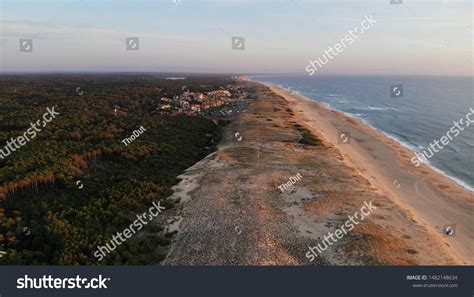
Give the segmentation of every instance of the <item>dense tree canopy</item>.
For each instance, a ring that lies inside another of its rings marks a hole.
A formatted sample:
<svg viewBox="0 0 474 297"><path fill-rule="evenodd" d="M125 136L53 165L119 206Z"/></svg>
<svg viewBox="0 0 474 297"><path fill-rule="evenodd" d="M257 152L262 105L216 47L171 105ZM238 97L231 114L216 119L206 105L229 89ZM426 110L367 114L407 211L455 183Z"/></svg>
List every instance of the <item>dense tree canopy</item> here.
<svg viewBox="0 0 474 297"><path fill-rule="evenodd" d="M32 75L24 76L6 75L0 77L0 148L4 147L7 141L21 135L46 112L46 108L55 106L59 115L37 133L35 138L0 161L0 249L7 252L0 264L99 264L92 254L98 245L102 245L134 220L136 214L148 209L153 201L159 201L168 208L173 208L173 202L166 199L171 193L171 186L177 182L176 175L211 152L220 137L220 127L212 120L197 116L167 116L156 113L160 97L177 95L184 87L193 90L212 90L231 82L225 78L209 77L192 77L182 81L167 80L158 75ZM169 245L169 239L157 233L162 227L150 225L138 236L133 237L113 253L106 257L100 264L145 264L158 263L164 256L158 247ZM147 131L126 147L121 141L142 125ZM78 190L77 179L85 186Z"/></svg>

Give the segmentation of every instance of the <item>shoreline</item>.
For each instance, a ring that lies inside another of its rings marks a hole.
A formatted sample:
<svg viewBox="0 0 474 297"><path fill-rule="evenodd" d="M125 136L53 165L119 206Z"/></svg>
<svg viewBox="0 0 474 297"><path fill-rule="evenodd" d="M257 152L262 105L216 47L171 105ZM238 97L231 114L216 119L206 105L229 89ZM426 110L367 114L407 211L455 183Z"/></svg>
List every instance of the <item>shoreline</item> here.
<svg viewBox="0 0 474 297"><path fill-rule="evenodd" d="M414 146L403 141L399 139L395 136L388 133L374 126L370 123L364 119L359 117L356 115L352 114L333 108L322 102L318 102L314 101L297 91L292 91L299 95L306 98L310 101L323 104L325 108L338 112L342 113L347 116L354 119L359 121L363 124L376 131L380 133L384 136L393 140L413 153L412 157L416 157L415 153L414 155L415 150ZM429 167L433 170L447 178L458 186L462 188L467 191L474 193L474 188L466 182L456 177L449 174L443 170L433 165L429 160L423 163L424 164ZM277 86L283 88L283 86Z"/></svg>
<svg viewBox="0 0 474 297"><path fill-rule="evenodd" d="M393 140L413 153L412 157L416 157L415 153L415 149L413 145L406 143L399 139L395 136L388 133L374 126L366 120L356 115L345 112L334 108L322 102L314 101L302 94L298 91L291 91L296 93L300 96L304 97L313 102L323 104L325 108L341 113L349 117L359 121L363 124L376 131L380 133L384 136ZM466 182L456 177L449 174L443 170L433 165L429 160L422 163L428 166L433 170L447 178L451 181L465 190L474 193L474 188ZM276 85L279 87L285 89L282 85Z"/></svg>
<svg viewBox="0 0 474 297"><path fill-rule="evenodd" d="M433 237L442 242L452 250L462 264L473 264L474 252L471 247L474 240L474 220L471 215L474 210L474 198L471 192L427 164L423 164L416 168L410 163L411 150L393 138L365 123L357 117L350 116L345 113L327 107L321 103L315 102L300 94L272 84L252 80L246 77L239 78L251 81L265 86L286 100L290 108L301 117L301 121L311 127L313 132L321 136L339 150L346 164L357 169L359 174L367 179L373 187L383 194L388 196L398 205L413 215L415 220L420 222L425 227ZM338 132L348 130L354 135L351 145L338 143ZM451 224L458 226L456 236L450 237L443 236L444 226Z"/></svg>
<svg viewBox="0 0 474 297"><path fill-rule="evenodd" d="M300 91L290 90L281 85L278 85L270 83L253 80L247 76L243 76L239 79L247 79L254 82L259 83L266 85L271 85L282 89L294 94L305 98L310 101L315 103L320 104L325 108L336 112L344 114L346 116L359 121L363 124L374 130L395 141L400 145L412 152L412 157L416 157L414 145L409 144L399 139L395 136L374 126L366 120L354 114L353 114L339 110L328 105L327 103L315 101L301 93ZM455 176L451 175L442 169L435 166L429 160L422 163L427 166L428 166L433 170L447 178L461 188L474 194L474 187L466 182Z"/></svg>
<svg viewBox="0 0 474 297"><path fill-rule="evenodd" d="M174 238L164 265L252 265L263 266L284 265L288 266L405 265L462 265L472 261L463 257L461 244L461 257L414 213L396 203L394 197L374 179L350 157L331 143L329 127L320 123L315 127L313 122L307 118L322 120L339 117L338 113L319 107L305 99L297 100L288 95L282 96L260 83L254 83L255 98L244 111L234 116L223 130L223 137L218 146L218 150L191 167L181 176L182 180L174 189L174 197L183 201L179 208L180 217L174 228L179 231ZM308 256L308 248L322 242L322 236L330 234L369 201L373 202L374 213L349 229L343 238L334 242L312 261ZM278 186L293 180L294 184L284 192ZM358 124L355 120L345 117L337 123ZM416 183L423 195L427 180ZM408 185L407 180L399 179L403 189ZM354 142L359 141L362 134L354 133ZM463 225L457 228L463 241ZM237 131L242 138L234 138ZM316 111L320 112L322 116L314 116Z"/></svg>

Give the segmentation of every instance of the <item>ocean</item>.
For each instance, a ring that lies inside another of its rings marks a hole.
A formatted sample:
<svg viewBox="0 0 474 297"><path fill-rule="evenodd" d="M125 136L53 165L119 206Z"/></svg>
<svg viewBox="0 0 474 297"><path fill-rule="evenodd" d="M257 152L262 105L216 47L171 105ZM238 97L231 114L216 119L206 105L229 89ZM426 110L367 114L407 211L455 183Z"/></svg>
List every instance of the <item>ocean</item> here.
<svg viewBox="0 0 474 297"><path fill-rule="evenodd" d="M276 75L274 76L251 76L253 80L271 83L299 93L314 101L323 103L328 107L361 119L367 124L393 138L413 151L421 152L429 147L429 143L438 140L448 132L454 125L453 121L458 121L466 116L474 106L473 89L473 77L411 76L312 76L284 76ZM459 125L465 129L455 136L451 133L452 141L432 156L427 163L463 187L474 192L474 124L465 126ZM398 89L392 90L392 86L398 86Z"/></svg>

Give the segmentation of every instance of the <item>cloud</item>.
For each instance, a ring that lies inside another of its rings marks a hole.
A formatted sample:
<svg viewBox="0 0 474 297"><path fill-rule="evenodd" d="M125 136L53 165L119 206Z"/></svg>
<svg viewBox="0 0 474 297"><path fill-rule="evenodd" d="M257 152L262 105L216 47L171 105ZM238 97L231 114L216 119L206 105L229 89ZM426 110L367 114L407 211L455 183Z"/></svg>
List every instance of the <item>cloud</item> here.
<svg viewBox="0 0 474 297"><path fill-rule="evenodd" d="M107 41L122 42L127 36L138 36L141 38L158 39L179 42L196 42L200 39L188 36L164 34L159 32L155 32L151 33L147 32L127 31L123 31L115 29L96 27L92 27L68 25L49 21L17 19L5 19L0 21L1 33L3 38L31 38L41 40L66 40L70 41L87 40L94 42L100 41L101 42Z"/></svg>

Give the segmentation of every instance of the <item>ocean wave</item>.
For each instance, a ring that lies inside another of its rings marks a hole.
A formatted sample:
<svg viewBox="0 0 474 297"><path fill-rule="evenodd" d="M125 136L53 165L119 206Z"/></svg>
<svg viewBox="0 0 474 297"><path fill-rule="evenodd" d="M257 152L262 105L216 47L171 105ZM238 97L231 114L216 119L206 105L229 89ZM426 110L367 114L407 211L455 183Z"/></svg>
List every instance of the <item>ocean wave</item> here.
<svg viewBox="0 0 474 297"><path fill-rule="evenodd" d="M380 111L384 111L388 109L385 107L377 107L369 106L367 107L353 107L354 110L369 111L373 111L377 110Z"/></svg>
<svg viewBox="0 0 474 297"><path fill-rule="evenodd" d="M469 191L474 193L474 187L471 186L465 182L461 180L460 179L450 175L444 171L430 164L426 164L429 166L435 171L442 175L446 177L463 188Z"/></svg>
<svg viewBox="0 0 474 297"><path fill-rule="evenodd" d="M375 110L384 111L388 110L388 107L378 107L368 106L368 109L371 110Z"/></svg>
<svg viewBox="0 0 474 297"><path fill-rule="evenodd" d="M369 106L367 107L354 107L352 108L356 110L369 111L398 111L400 110L392 107L381 107Z"/></svg>
<svg viewBox="0 0 474 297"><path fill-rule="evenodd" d="M399 111L401 110L393 107L377 106L364 106L345 108L344 109L348 109L352 112L350 113L337 108L333 108L327 101L332 101L340 100L338 104L345 104L346 96L338 94L333 94L317 95L307 90L302 94L312 101L321 103L329 109L341 112L349 117L358 119L364 124L381 133L385 136L395 141L412 152L413 157L416 152L425 148L417 143L414 143L408 139L409 135L405 137L402 135L393 135L373 126L367 119L367 116L370 120L370 114L377 114L377 112L392 111ZM454 176L453 176L431 164L428 159L428 161L424 163L438 173L444 176L461 187L471 192L474 192L474 186L468 182ZM336 105L342 108L348 106ZM341 97L339 98L329 98L327 97ZM453 148L455 151L459 148ZM327 100L323 100L325 96ZM363 112L367 110L367 114ZM471 144L469 140L467 144ZM360 104L365 104L361 102Z"/></svg>
<svg viewBox="0 0 474 297"><path fill-rule="evenodd" d="M356 117L362 122L366 125L382 134L387 137L395 141L404 147L410 150L413 154L414 157L416 152L420 151L418 150L425 148L420 145L415 145L404 141L374 126L367 120L359 117L355 114L348 113L340 110L334 109L335 110L341 112L350 117ZM428 159L427 161L422 162L431 168L438 173L444 176L458 185L467 190L474 193L474 188L464 181L460 179L450 175L449 174L433 165Z"/></svg>
<svg viewBox="0 0 474 297"><path fill-rule="evenodd" d="M333 109L330 104L326 102L319 102L321 103L326 107L329 109ZM341 110L336 110L338 111L339 111ZM335 110L337 109L334 109Z"/></svg>
<svg viewBox="0 0 474 297"><path fill-rule="evenodd" d="M419 152L421 150L426 149L420 145L414 145L410 143L403 141L396 137L390 134L375 127L363 119L360 120L367 125L381 133L385 136L395 141L401 145L408 149L413 153L413 157L415 157L415 152ZM444 176L463 188L471 192L474 192L474 188L464 181L458 178L451 175L435 166L428 160L421 162L428 166L438 173Z"/></svg>

